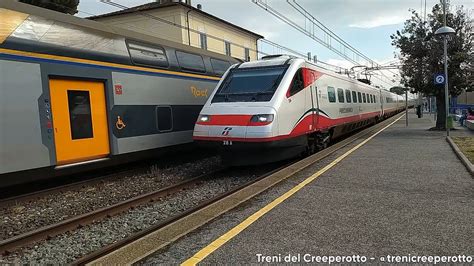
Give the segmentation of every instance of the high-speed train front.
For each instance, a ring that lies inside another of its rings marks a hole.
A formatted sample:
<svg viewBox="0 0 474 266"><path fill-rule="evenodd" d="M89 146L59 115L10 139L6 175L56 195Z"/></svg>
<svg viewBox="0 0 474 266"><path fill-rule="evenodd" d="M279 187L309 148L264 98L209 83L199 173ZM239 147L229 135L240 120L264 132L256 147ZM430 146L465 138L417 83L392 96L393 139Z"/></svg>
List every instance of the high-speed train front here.
<svg viewBox="0 0 474 266"><path fill-rule="evenodd" d="M298 64L289 64L289 60L305 61L301 59L293 59L285 56L234 65L227 71L203 108L194 129L193 137L196 142L210 146L217 147L222 151L226 161L252 163L258 163L275 160L279 153L274 150L284 148L286 153L291 152L291 147L296 147L301 145L295 145L298 140L281 136L280 127L282 117L278 117L278 108L285 95L281 90L287 91L292 81L294 75L299 66Z"/></svg>

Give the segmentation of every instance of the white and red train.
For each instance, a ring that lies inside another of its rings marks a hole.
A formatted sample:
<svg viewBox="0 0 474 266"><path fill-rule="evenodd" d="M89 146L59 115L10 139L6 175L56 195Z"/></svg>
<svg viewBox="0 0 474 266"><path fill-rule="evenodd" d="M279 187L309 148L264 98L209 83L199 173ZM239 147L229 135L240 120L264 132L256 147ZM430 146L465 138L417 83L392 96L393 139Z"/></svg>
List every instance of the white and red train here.
<svg viewBox="0 0 474 266"><path fill-rule="evenodd" d="M303 59L280 55L265 57L260 60L233 65L229 68L204 106L194 128L193 137L196 142L222 148L225 163L234 164L249 164L267 162L284 159L303 153L311 153L326 147L331 140L371 123L374 123L393 115L405 109L405 99L401 96L369 85L319 67ZM414 96L409 96L409 106L414 105Z"/></svg>

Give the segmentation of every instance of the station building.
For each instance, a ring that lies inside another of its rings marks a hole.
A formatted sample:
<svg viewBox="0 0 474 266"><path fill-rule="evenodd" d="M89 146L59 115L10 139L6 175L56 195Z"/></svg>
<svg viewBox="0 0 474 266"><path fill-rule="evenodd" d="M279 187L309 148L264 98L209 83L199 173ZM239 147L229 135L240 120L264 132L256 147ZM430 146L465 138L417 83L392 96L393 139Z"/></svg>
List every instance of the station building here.
<svg viewBox="0 0 474 266"><path fill-rule="evenodd" d="M177 42L219 53L229 55L235 58L246 61L250 60L254 60L258 58L257 47L257 43L263 36L236 25L203 11L201 5L193 7L190 0L183 2L174 0L162 0L118 11L90 17L88 19L142 33Z"/></svg>

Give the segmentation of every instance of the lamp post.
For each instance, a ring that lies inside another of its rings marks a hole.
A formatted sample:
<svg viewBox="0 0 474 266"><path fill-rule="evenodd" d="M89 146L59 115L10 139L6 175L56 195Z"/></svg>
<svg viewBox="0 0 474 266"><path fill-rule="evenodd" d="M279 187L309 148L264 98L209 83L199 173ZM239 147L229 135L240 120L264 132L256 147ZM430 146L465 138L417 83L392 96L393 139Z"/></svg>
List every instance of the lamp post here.
<svg viewBox="0 0 474 266"><path fill-rule="evenodd" d="M449 35L453 35L455 32L453 28L446 26L446 0L444 0L443 3L444 26L436 30L435 35L438 35L443 36L444 46L444 62L445 84L445 119L446 135L449 136L448 118L449 112L449 94L448 89L449 91L448 82L448 73L447 52L447 39Z"/></svg>

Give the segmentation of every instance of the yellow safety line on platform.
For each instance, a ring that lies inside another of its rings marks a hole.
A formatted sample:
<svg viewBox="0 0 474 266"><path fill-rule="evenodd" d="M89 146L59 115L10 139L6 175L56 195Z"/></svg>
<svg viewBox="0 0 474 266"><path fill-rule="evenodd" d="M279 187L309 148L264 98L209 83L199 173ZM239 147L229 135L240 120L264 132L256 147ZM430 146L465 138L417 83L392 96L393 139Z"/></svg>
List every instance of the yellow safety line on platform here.
<svg viewBox="0 0 474 266"><path fill-rule="evenodd" d="M323 168L294 187L261 209L250 216L242 222L220 237L215 240L207 246L202 249L181 264L182 266L195 265L203 260L220 247L243 231L253 223L297 192L323 174L356 150L365 144L377 135L401 119L405 115L402 115L397 119L372 135L365 140L348 151Z"/></svg>

